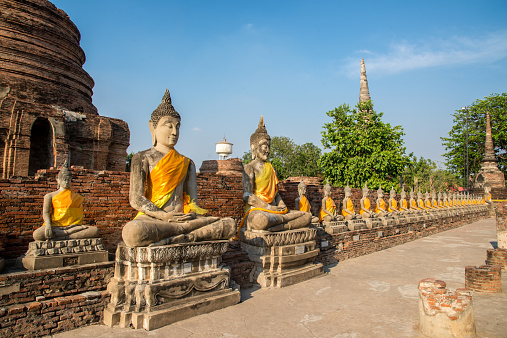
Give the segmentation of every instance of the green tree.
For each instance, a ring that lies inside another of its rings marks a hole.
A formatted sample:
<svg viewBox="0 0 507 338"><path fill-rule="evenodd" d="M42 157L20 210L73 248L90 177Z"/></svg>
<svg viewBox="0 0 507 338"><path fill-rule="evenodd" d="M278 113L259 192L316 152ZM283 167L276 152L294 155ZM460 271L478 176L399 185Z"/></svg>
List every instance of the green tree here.
<svg viewBox="0 0 507 338"><path fill-rule="evenodd" d="M356 109L351 110L348 104L344 104L326 114L333 119L324 125L322 135L322 143L325 149L331 150L322 155L319 162L325 178L329 179L334 185L345 186L348 182L351 187L361 188L366 182L370 188L377 188L381 185L387 188L398 185L399 179L409 161L409 157L405 153L406 149L402 138L404 134L401 126L392 127L389 123L383 123L382 118L383 114L375 112L371 101L356 104Z"/></svg>
<svg viewBox="0 0 507 338"><path fill-rule="evenodd" d="M269 160L275 169L280 180L282 180L292 176L318 176L320 173L320 168L317 163L321 155L321 149L310 142L302 145L298 145L290 138L283 136L275 136L271 139ZM246 164L252 161L252 155L250 151L244 153L242 160L244 164Z"/></svg>
<svg viewBox="0 0 507 338"><path fill-rule="evenodd" d="M448 170L437 168L436 163L431 160L421 157L418 159L412 154L409 155L410 161L403 173L403 178L404 184L408 187L414 188L414 179L417 178L419 187L422 191L430 191L432 183L435 191L442 191L451 189L456 190L459 184L458 178Z"/></svg>
<svg viewBox="0 0 507 338"><path fill-rule="evenodd" d="M458 176L464 182L466 167L466 146L468 137L468 164L469 174L475 174L479 171L484 152L486 124L486 112L489 111L491 122L493 140L500 170L507 174L507 159L505 156L507 149L507 93L493 94L481 100L479 99L470 105L467 110L458 110L452 114L454 118L453 122L454 124L448 134L448 137L440 137L447 152L442 155L447 159L445 163L449 170Z"/></svg>
<svg viewBox="0 0 507 338"><path fill-rule="evenodd" d="M131 161L134 154L132 151L131 153L127 154L126 161L126 170L125 170L126 172L130 172L131 168Z"/></svg>

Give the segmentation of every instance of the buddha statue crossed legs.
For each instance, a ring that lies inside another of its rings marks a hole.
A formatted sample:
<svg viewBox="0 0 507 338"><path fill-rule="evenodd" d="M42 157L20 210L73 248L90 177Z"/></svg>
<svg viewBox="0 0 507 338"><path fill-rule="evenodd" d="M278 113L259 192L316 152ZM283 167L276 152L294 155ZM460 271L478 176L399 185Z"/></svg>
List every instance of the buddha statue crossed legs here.
<svg viewBox="0 0 507 338"><path fill-rule="evenodd" d="M377 191L377 197L375 211L378 217L384 217L388 215L385 201L383 199L383 195L384 195L383 191L381 187L379 187L379 188Z"/></svg>
<svg viewBox="0 0 507 338"><path fill-rule="evenodd" d="M400 211L398 208L398 204L396 200L396 192L394 189L394 187L392 187L390 191L390 196L388 202L388 209L387 211L393 216L399 215ZM401 203L403 201L400 201L400 205ZM406 204L406 199L405 202Z"/></svg>
<svg viewBox="0 0 507 338"><path fill-rule="evenodd" d="M351 220L360 218L360 215L355 213L355 211L353 203L351 198L352 194L351 188L350 188L348 184L347 185L344 190L345 196L342 202L342 216L347 220Z"/></svg>
<svg viewBox="0 0 507 338"><path fill-rule="evenodd" d="M363 194L363 195L360 201L360 214L363 219L372 218L377 216L375 213L370 210L371 204L371 203L368 197L369 191L366 182L362 190Z"/></svg>
<svg viewBox="0 0 507 338"><path fill-rule="evenodd" d="M152 114L149 122L153 147L149 149L138 153L133 156L131 165L130 200L131 206L140 212L135 219L129 222L124 226L122 234L125 244L130 247L135 247L212 240L228 239L234 235L236 228L235 221L231 218L206 217L202 216L207 211L198 207L196 176L195 164L188 158L180 154L174 149L179 137L179 131L181 118L172 105L169 92L167 89L162 102Z"/></svg>
<svg viewBox="0 0 507 338"><path fill-rule="evenodd" d="M323 189L324 193L324 196L322 200L320 214L318 219L322 222L326 222L339 221L343 220L343 216L336 213L336 206L331 196L331 187L328 181Z"/></svg>

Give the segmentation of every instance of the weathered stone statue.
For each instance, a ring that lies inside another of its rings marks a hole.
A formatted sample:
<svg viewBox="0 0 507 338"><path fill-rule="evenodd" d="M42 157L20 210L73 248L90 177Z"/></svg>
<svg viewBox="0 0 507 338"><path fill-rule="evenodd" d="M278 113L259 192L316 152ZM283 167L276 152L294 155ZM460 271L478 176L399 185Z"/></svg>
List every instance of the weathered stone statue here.
<svg viewBox="0 0 507 338"><path fill-rule="evenodd" d="M445 207L444 202L444 200L442 200L442 194L439 190L438 197L438 207L441 208Z"/></svg>
<svg viewBox="0 0 507 338"><path fill-rule="evenodd" d="M492 200L491 193L490 194L491 189L489 185L485 185L484 188L484 203L490 205L492 204Z"/></svg>
<svg viewBox="0 0 507 338"><path fill-rule="evenodd" d="M307 189L306 185L304 181L301 181L298 185L298 190L299 196L296 198L295 203L295 208L296 210L311 213L311 206L306 196ZM314 223L319 223L319 218L315 216L312 216L311 222Z"/></svg>
<svg viewBox="0 0 507 338"><path fill-rule="evenodd" d="M119 244L116 253L115 272L107 288L112 297L104 310L104 324L111 326L116 325L153 330L174 322L236 304L240 301L240 294L235 284L230 278L230 269L221 263L222 256L227 250L230 238L236 233L236 224L232 218L204 217L206 211L198 206L195 164L191 160L177 152L174 148L178 141L181 118L172 105L169 92L167 89L161 103L151 115L149 125L152 136L152 148L133 155L131 167L130 198L131 206L139 211L135 219L125 224L122 235L124 243Z"/></svg>
<svg viewBox="0 0 507 338"><path fill-rule="evenodd" d="M67 167L67 161L57 175L58 190L44 195L43 212L43 216L44 222L43 226L34 231L33 235L34 241L80 239L98 237L99 229L93 226L83 225L83 197L69 189L72 177L71 173Z"/></svg>
<svg viewBox="0 0 507 338"><path fill-rule="evenodd" d="M360 215L355 213L355 211L353 203L351 198L352 194L352 191L348 184L347 185L344 190L345 195L343 200L342 203L342 217L343 215L346 220L351 220L360 218Z"/></svg>
<svg viewBox="0 0 507 338"><path fill-rule="evenodd" d="M443 201L444 205L446 208L450 208L451 206L448 195L447 196L447 192L444 191L443 196Z"/></svg>
<svg viewBox="0 0 507 338"><path fill-rule="evenodd" d="M324 196L321 203L321 208L319 218L320 222L327 222L340 221L345 218L341 215L337 214L336 210L336 206L331 196L331 187L327 181L323 189L324 192Z"/></svg>
<svg viewBox="0 0 507 338"><path fill-rule="evenodd" d="M278 182L277 176L275 170L268 161L270 150L270 143L271 139L266 130L262 115L261 117L258 128L251 136L250 141L253 161L245 165L243 175L243 198L247 205L247 212L244 219L244 223L248 229L255 230L280 231L307 227L311 221L311 214L303 211L289 211L278 192L277 186Z"/></svg>
<svg viewBox="0 0 507 338"><path fill-rule="evenodd" d="M362 190L363 195L360 201L360 214L363 219L365 219L378 216L374 213L375 212L370 211L371 203L368 197L369 191L366 182Z"/></svg>
<svg viewBox="0 0 507 338"><path fill-rule="evenodd" d="M97 227L82 224L84 215L82 203L83 197L69 189L72 177L66 162L57 175L58 190L44 195L43 212L44 224L33 232L34 242L29 243L27 252L17 260L17 266L32 270L56 268L71 265L81 265L108 261L108 252L104 249L101 238L97 238L99 231Z"/></svg>
<svg viewBox="0 0 507 338"><path fill-rule="evenodd" d="M400 211L398 208L398 204L396 200L396 192L394 189L394 187L392 187L390 191L390 196L388 202L388 212L393 215L396 215L400 213ZM400 200L400 210L401 208L401 203L404 201ZM403 199L405 202L406 204L406 199Z"/></svg>
<svg viewBox="0 0 507 338"><path fill-rule="evenodd" d="M403 186L400 195L400 211L402 214L406 214L411 213L410 206L406 198L406 193L404 189L404 187Z"/></svg>
<svg viewBox="0 0 507 338"><path fill-rule="evenodd" d="M138 247L150 245L156 246L175 243L194 242L209 240L229 239L234 236L236 229L235 221L231 218L206 217L202 216L206 211L198 207L196 176L195 164L188 158L178 153L174 148L178 141L181 118L172 105L168 89L158 107L152 114L149 125L152 136L152 148L135 154L132 159L130 182L130 205L139 212L135 219L125 225L122 234L125 244L130 247Z"/></svg>
<svg viewBox="0 0 507 338"><path fill-rule="evenodd" d="M410 210L413 212L418 212L421 210L418 206L417 200L415 198L415 193L413 189L411 189L410 194Z"/></svg>
<svg viewBox="0 0 507 338"><path fill-rule="evenodd" d="M285 204L278 192L276 172L268 161L271 139L266 130L262 115L257 130L250 136L250 143L253 161L245 165L243 175L243 199L247 203L246 210L242 223L245 227L241 227L238 233L242 248L248 253L249 257L255 264L253 278L263 287L282 287L302 281L323 273L323 265L319 263L313 263L320 250L316 246L316 239L317 229L308 227L313 216L307 211L288 211Z"/></svg>
<svg viewBox="0 0 507 338"><path fill-rule="evenodd" d="M436 190L432 190L432 194L431 195L432 199L431 202L432 208L437 209L439 208L439 205L437 199L437 195L435 191Z"/></svg>
<svg viewBox="0 0 507 338"><path fill-rule="evenodd" d="M425 199L424 201L426 209L432 209L432 203L430 199L430 194L427 190L425 193Z"/></svg>
<svg viewBox="0 0 507 338"><path fill-rule="evenodd" d="M426 210L425 204L423 199L423 195L421 191L419 190L417 194L417 204L420 210Z"/></svg>
<svg viewBox="0 0 507 338"><path fill-rule="evenodd" d="M381 187L381 185L377 191L377 197L375 211L378 217L382 217L387 216L386 204L384 200L383 201L383 196L384 194L382 189Z"/></svg>

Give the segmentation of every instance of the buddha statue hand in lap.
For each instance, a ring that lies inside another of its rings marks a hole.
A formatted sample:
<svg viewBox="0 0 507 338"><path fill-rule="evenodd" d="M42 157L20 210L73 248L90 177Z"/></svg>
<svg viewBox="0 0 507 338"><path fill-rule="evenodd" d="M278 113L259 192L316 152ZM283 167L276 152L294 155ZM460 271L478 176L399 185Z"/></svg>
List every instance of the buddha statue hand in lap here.
<svg viewBox="0 0 507 338"><path fill-rule="evenodd" d="M83 220L83 209L82 205L83 197L69 189L72 176L67 166L66 161L57 176L58 190L44 195L43 212L44 225L34 231L33 235L34 241L79 239L92 238L97 237L99 232L98 228L82 224Z"/></svg>
<svg viewBox="0 0 507 338"><path fill-rule="evenodd" d="M171 104L171 97L167 89L161 103L152 114L149 122L153 147L135 154L132 159L129 197L131 206L139 212L135 218L124 226L121 236L128 247L155 246L180 243L228 239L234 236L236 229L235 221L231 218L207 217L203 216L207 211L198 206L196 175L195 165L190 159L178 153L174 147L178 142L181 117Z"/></svg>
<svg viewBox="0 0 507 338"><path fill-rule="evenodd" d="M411 213L412 211L406 198L406 193L404 189L404 187L403 186L400 194L400 198L399 209L400 213L405 214Z"/></svg>
<svg viewBox="0 0 507 338"><path fill-rule="evenodd" d="M378 217L383 217L387 216L386 204L384 200L383 201L383 196L384 194L382 189L381 187L381 185L377 191L377 195L375 211Z"/></svg>
<svg viewBox="0 0 507 338"><path fill-rule="evenodd" d="M310 213L311 213L311 206L306 196L307 187L304 181L301 181L298 185L298 193L299 195L297 199L296 197L295 204L295 210L298 211L304 211ZM319 223L319 218L315 216L312 216L312 218L311 222L314 223Z"/></svg>
<svg viewBox="0 0 507 338"><path fill-rule="evenodd" d="M352 194L351 188L350 188L348 184L347 185L344 190L345 196L342 203L342 215L346 220L350 220L357 219L361 216L357 214L356 215L353 203L351 198Z"/></svg>
<svg viewBox="0 0 507 338"><path fill-rule="evenodd" d="M362 190L363 195L360 201L360 214L363 219L375 217L378 217L375 213L370 210L371 204L371 203L368 197L369 191L366 182Z"/></svg>
<svg viewBox="0 0 507 338"><path fill-rule="evenodd" d="M246 203L246 213L241 223L240 228L244 225L250 230L281 231L286 230L297 229L309 226L312 216L309 212L301 211L289 211L277 190L278 181L275 170L268 161L270 150L270 137L267 133L262 115L257 130L250 136L250 144L253 161L244 166L243 177L243 198Z"/></svg>
<svg viewBox="0 0 507 338"><path fill-rule="evenodd" d="M321 204L321 208L319 218L320 222L325 222L340 221L344 219L343 216L336 213L336 206L331 196L331 187L328 180L323 188L324 194Z"/></svg>

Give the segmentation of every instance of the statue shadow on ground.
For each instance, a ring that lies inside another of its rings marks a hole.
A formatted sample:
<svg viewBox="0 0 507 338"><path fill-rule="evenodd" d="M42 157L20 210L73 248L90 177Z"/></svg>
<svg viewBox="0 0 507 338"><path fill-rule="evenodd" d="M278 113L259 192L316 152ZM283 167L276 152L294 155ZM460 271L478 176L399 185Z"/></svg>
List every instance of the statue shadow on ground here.
<svg viewBox="0 0 507 338"><path fill-rule="evenodd" d="M492 245L493 249L498 249L498 242L496 241L491 241L490 244Z"/></svg>

